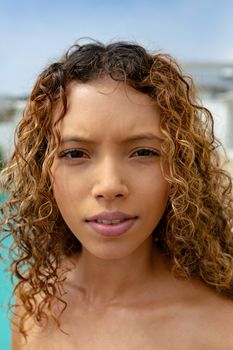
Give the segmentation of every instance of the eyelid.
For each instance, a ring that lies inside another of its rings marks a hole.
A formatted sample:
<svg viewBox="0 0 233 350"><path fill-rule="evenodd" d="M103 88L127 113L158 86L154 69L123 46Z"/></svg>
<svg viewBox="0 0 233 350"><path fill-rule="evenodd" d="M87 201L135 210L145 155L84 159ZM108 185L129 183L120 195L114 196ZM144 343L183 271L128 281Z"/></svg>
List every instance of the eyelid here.
<svg viewBox="0 0 233 350"><path fill-rule="evenodd" d="M87 154L86 151L79 148L73 148L71 149L62 151L58 154L58 158L62 158L66 157L69 153L77 151L78 152L82 152L83 154ZM133 154L140 151L146 151L155 153L152 155L154 156L160 156L161 154L161 152L155 149L145 148L147 147L142 147L137 149L136 149L131 153ZM83 159L83 157L79 157L75 158L67 157L70 159ZM148 157L150 156L139 156L139 158L141 158Z"/></svg>
<svg viewBox="0 0 233 350"><path fill-rule="evenodd" d="M86 154L86 151L83 150L78 148L74 148L70 149L62 151L58 154L58 158L62 158L66 157L69 153L77 151L78 152L83 152L81 153ZM81 160L81 157L80 158Z"/></svg>
<svg viewBox="0 0 233 350"><path fill-rule="evenodd" d="M142 150L149 151L149 152L153 152L154 154L152 155L156 156L160 156L161 155L160 151L154 149L144 148L140 148L136 150L133 152L133 154Z"/></svg>

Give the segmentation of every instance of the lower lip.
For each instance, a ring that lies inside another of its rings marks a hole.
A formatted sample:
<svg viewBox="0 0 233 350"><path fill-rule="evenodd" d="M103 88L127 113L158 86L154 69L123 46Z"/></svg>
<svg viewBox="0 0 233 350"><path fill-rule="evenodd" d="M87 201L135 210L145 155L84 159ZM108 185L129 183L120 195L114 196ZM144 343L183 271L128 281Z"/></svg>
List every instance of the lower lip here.
<svg viewBox="0 0 233 350"><path fill-rule="evenodd" d="M104 236L108 236L112 237L119 236L123 234L131 228L137 219L138 218L134 218L132 219L128 219L118 224L111 225L107 225L101 224L95 221L86 222L96 231L96 232Z"/></svg>

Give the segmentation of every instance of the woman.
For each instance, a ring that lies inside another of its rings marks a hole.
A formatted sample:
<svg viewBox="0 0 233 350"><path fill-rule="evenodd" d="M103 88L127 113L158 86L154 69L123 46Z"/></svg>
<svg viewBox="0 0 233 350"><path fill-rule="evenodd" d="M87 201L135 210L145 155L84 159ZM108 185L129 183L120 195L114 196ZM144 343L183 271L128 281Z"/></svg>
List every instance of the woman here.
<svg viewBox="0 0 233 350"><path fill-rule="evenodd" d="M196 102L195 91L191 80L184 76L175 61L168 55L150 53L136 43L116 42L106 45L95 42L72 47L61 60L50 65L37 79L24 114L17 128L17 138L15 150L2 176L9 198L2 209L4 230L15 239L11 250L13 254L12 275L18 279L13 293L17 296L12 324L13 349L164 349L233 349L232 323L233 319L233 291L232 186L230 176L221 169L217 148L220 143L214 138L212 114Z"/></svg>

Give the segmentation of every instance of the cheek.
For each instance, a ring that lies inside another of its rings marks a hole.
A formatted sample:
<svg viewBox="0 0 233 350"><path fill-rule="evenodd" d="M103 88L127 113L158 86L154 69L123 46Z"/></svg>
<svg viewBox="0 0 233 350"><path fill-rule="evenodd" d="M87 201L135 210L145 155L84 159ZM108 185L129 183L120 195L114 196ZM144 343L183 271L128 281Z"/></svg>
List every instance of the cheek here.
<svg viewBox="0 0 233 350"><path fill-rule="evenodd" d="M169 184L162 174L160 173L152 179L151 178L151 183L148 188L148 192L147 193L149 197L149 202L154 209L158 212L163 213L166 207L168 201L169 195Z"/></svg>
<svg viewBox="0 0 233 350"><path fill-rule="evenodd" d="M68 205L70 207L73 202L79 200L82 196L83 188L76 180L74 183L68 179L64 179L60 177L57 177L56 180L53 185L54 196L56 201L59 206L63 206L64 207Z"/></svg>
<svg viewBox="0 0 233 350"><path fill-rule="evenodd" d="M73 224L77 221L78 217L79 210L83 210L83 206L86 202L88 197L89 189L87 181L82 181L80 177L77 180L77 173L74 177L71 173L66 172L65 169L60 169L54 173L53 191L54 197L58 208L64 220L72 231L74 229Z"/></svg>
<svg viewBox="0 0 233 350"><path fill-rule="evenodd" d="M57 180L55 184L54 182L53 191L55 200L59 211L63 218L66 223L70 228L72 230L73 226L70 226L77 217L77 195L75 195L75 193L70 186L64 183L63 181L61 182ZM80 202L79 199L78 202Z"/></svg>
<svg viewBox="0 0 233 350"><path fill-rule="evenodd" d="M58 196L62 193L64 197L68 196L68 195L72 197L72 195L79 187L82 188L82 186L80 186L80 182L77 178L77 173L73 171L71 171L65 167L61 165L59 165L55 163L52 167L51 170L51 180L53 185L54 193Z"/></svg>
<svg viewBox="0 0 233 350"><path fill-rule="evenodd" d="M161 208L162 212L165 208L168 201L169 188L167 182L162 182L156 184L153 189L153 192L151 192L151 200L153 207L154 207L160 210Z"/></svg>
<svg viewBox="0 0 233 350"><path fill-rule="evenodd" d="M69 201L70 204L72 201L72 192L73 194L71 182L65 171L60 167L54 165L51 169L51 179L54 197L58 206L60 210L64 207L64 209L67 205Z"/></svg>
<svg viewBox="0 0 233 350"><path fill-rule="evenodd" d="M168 181L165 179L161 169L156 167L155 171L151 172L145 179L141 178L141 187L142 191L146 192L151 198L153 193L153 197L155 196L159 198L166 198L168 197L169 185Z"/></svg>
<svg viewBox="0 0 233 350"><path fill-rule="evenodd" d="M138 186L136 195L135 200L138 204L138 206L142 212L145 218L147 218L148 222L153 224L153 226L157 224L163 214L166 207L168 201L169 191L169 186L167 181L163 178L159 172L152 176L147 178L145 182L141 181L141 185Z"/></svg>

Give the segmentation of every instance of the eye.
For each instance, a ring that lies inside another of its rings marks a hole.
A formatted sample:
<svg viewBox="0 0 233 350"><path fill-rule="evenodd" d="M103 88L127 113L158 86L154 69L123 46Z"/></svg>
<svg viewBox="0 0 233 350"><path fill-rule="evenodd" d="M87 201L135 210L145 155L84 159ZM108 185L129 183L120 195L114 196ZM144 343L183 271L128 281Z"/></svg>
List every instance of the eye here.
<svg viewBox="0 0 233 350"><path fill-rule="evenodd" d="M68 158L70 159L83 158L83 156L81 156L86 154L82 151L77 149L71 149L73 150L69 150L61 152L58 156L60 158Z"/></svg>
<svg viewBox="0 0 233 350"><path fill-rule="evenodd" d="M140 154L139 156L149 157L153 156L151 157L156 156L160 156L160 152L158 151L156 151L148 149L140 149L136 151L133 154L137 153Z"/></svg>

